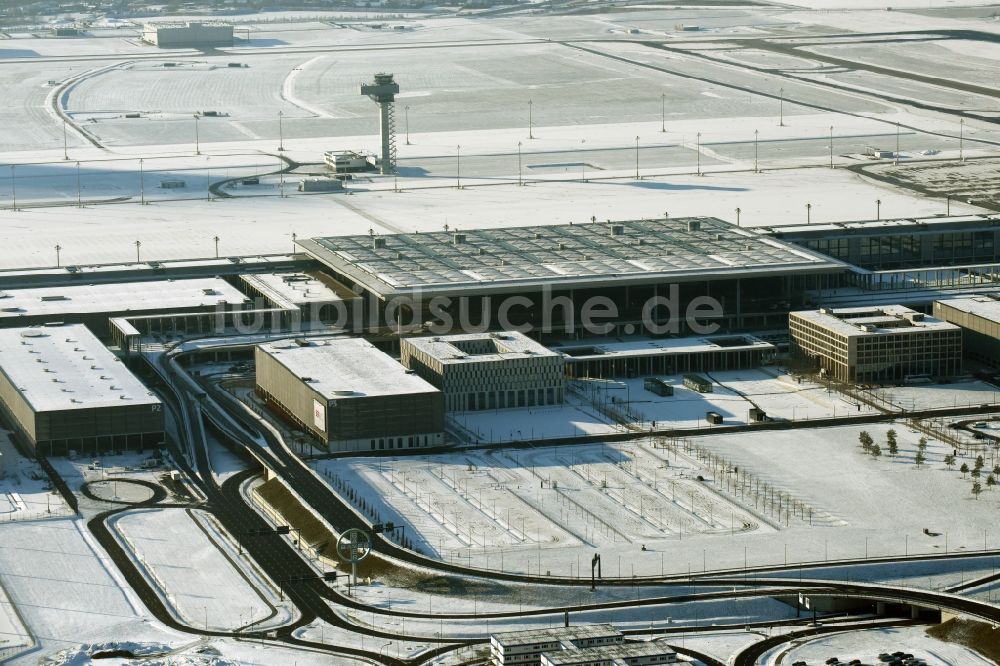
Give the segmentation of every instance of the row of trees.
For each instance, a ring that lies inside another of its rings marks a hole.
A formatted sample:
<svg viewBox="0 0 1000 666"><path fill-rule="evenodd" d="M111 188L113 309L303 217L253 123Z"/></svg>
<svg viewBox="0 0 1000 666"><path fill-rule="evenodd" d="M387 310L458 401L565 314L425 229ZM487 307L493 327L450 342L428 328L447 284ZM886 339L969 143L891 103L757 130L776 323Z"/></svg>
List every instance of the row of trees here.
<svg viewBox="0 0 1000 666"><path fill-rule="evenodd" d="M985 463L983 455L978 455L971 470L967 462L963 462L959 469L964 480L967 474L973 478L972 493L977 499L983 488L980 478L984 475ZM862 450L866 453L877 459L882 455L882 447L876 443L867 431L862 431L859 435L859 440ZM923 465L926 461L927 438L922 436L918 442L917 449L914 459L916 465ZM890 455L896 456L899 450L898 445L897 433L891 429L886 434L886 447ZM990 489L997 485L997 480L1000 476L1000 463L993 467L992 472L986 472L985 486ZM948 469L952 469L957 462L955 454L946 454L943 460Z"/></svg>

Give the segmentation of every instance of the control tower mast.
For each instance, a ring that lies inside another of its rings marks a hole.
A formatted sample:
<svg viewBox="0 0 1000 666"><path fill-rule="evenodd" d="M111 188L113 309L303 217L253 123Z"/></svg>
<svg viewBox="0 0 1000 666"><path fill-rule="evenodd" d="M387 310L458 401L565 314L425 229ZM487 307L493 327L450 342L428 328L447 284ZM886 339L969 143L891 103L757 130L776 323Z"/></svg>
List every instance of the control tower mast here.
<svg viewBox="0 0 1000 666"><path fill-rule="evenodd" d="M392 74L384 73L377 73L373 84L361 84L360 93L367 96L379 105L381 152L380 173L385 174L394 173L396 165L396 152L394 110L394 102L395 96L399 91L399 85L395 83Z"/></svg>

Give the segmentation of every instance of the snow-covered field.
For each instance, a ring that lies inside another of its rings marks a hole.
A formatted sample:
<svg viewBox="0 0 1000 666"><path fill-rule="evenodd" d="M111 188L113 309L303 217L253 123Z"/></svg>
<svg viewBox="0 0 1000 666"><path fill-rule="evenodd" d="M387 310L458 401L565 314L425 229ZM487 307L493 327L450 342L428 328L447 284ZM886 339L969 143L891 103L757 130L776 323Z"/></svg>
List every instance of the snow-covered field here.
<svg viewBox="0 0 1000 666"><path fill-rule="evenodd" d="M885 437L890 424L700 436L689 439L490 450L384 460L361 458L319 464L334 489L354 489L353 501L374 519L407 525L407 536L423 553L489 567L577 575L595 549L605 554L605 574L680 573L691 570L921 553L938 553L995 547L1000 534L990 534L999 500L995 490L985 490L977 500L970 491L972 481L956 470L965 461L971 468L975 452L960 453L956 468L948 471L942 461L953 449L929 436L924 465L914 461L921 433L903 424L895 424L900 448L895 456L888 455ZM865 428L883 449L878 461L861 451L857 437Z"/></svg>
<svg viewBox="0 0 1000 666"><path fill-rule="evenodd" d="M714 411L722 415L726 425L750 424L749 410L756 405L774 420L802 420L872 414L873 408L805 379L799 380L780 368L712 372L708 376L713 382L713 393L701 393L684 387L682 375L659 377L674 388L673 396L661 397L643 389L644 378L612 380L581 379L570 382L565 404L561 406L462 412L452 413L449 418L459 436L466 442L495 443L509 441L551 439L616 432L631 429L710 429L705 413Z"/></svg>
<svg viewBox="0 0 1000 666"><path fill-rule="evenodd" d="M72 515L72 511L58 492L52 489L49 479L37 462L24 458L16 449L10 439L10 433L0 430L0 456L2 456L2 473L0 473L0 522L34 520Z"/></svg>
<svg viewBox="0 0 1000 666"><path fill-rule="evenodd" d="M285 623L292 617L290 610L280 603L276 587L256 571L248 559L236 554L234 546L209 515L203 512L177 509L154 509L125 513L112 522L115 529L131 550L150 580L179 618L189 625L212 630L233 630L239 628L264 628Z"/></svg>
<svg viewBox="0 0 1000 666"><path fill-rule="evenodd" d="M902 651L923 660L930 666L987 666L994 663L976 652L958 644L945 642L926 635L924 627L903 627L899 628L880 628L827 635L803 641L789 649L783 648L774 652L766 663L771 664L777 663L778 654L782 655L780 663L791 663L800 660L813 664L822 664L830 657L838 657L844 664L853 659L861 659L865 663L878 663L878 654Z"/></svg>

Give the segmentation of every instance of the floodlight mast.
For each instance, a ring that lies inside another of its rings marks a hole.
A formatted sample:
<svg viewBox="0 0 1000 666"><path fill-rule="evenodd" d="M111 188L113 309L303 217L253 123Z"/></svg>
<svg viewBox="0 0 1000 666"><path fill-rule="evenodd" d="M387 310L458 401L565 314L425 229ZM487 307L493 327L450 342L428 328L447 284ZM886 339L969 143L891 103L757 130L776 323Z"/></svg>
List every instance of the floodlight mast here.
<svg viewBox="0 0 1000 666"><path fill-rule="evenodd" d="M379 104L381 156L380 163L380 174L389 174L395 172L396 162L396 145L394 115L394 102L395 96L399 91L399 85L394 82L393 74L385 73L377 73L373 84L361 84L359 92Z"/></svg>

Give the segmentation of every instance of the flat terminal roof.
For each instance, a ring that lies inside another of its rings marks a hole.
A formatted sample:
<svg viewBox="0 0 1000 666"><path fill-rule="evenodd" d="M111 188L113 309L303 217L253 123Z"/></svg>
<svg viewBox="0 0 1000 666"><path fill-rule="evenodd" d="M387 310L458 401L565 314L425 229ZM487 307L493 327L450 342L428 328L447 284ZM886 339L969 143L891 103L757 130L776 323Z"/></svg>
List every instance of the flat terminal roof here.
<svg viewBox="0 0 1000 666"><path fill-rule="evenodd" d="M299 378L308 378L308 386L329 400L394 395L408 395L418 393L435 393L439 390L407 369L393 358L362 338L312 338L296 340L283 340L259 345L259 349L273 358Z"/></svg>
<svg viewBox="0 0 1000 666"><path fill-rule="evenodd" d="M1000 322L1000 300L980 295L966 297L942 299L937 302L945 306L995 322Z"/></svg>
<svg viewBox="0 0 1000 666"><path fill-rule="evenodd" d="M486 229L373 236L369 235L317 238L296 242L305 252L382 297L398 293L447 293L511 291L548 285L558 289L605 286L613 282L629 284L760 276L774 274L833 272L847 269L847 265L837 260L715 218L699 217Z"/></svg>
<svg viewBox="0 0 1000 666"><path fill-rule="evenodd" d="M476 363L495 361L504 361L521 358L553 357L560 355L519 332L478 333L404 338L405 342L439 360L445 364ZM482 347L491 350L483 353L469 350L477 342L483 342ZM463 348L463 343L472 343Z"/></svg>
<svg viewBox="0 0 1000 666"><path fill-rule="evenodd" d="M764 233L782 235L786 234L816 236L842 235L849 233L858 233L863 236L864 232L879 233L898 233L905 230L918 231L941 231L940 226L954 226L958 229L981 226L985 227L995 225L1000 216L985 214L966 215L923 218L909 218L870 220L816 224L798 224L769 227L753 227L756 231Z"/></svg>
<svg viewBox="0 0 1000 666"><path fill-rule="evenodd" d="M240 275L241 280L266 295L275 303L297 307L307 307L312 304L322 304L339 302L345 299L318 276L305 273L254 273Z"/></svg>
<svg viewBox="0 0 1000 666"><path fill-rule="evenodd" d="M934 330L959 330L958 326L925 314L921 314L922 319L915 321L907 321L907 315L920 314L910 308L900 305L875 305L877 306L838 308L825 308L821 310L797 311L788 314L793 317L812 322L826 329L847 337L876 336L903 333L919 334ZM874 326L874 331L863 330L865 325Z"/></svg>
<svg viewBox="0 0 1000 666"><path fill-rule="evenodd" d="M553 351L565 353L570 361L579 359L588 360L615 357L643 356L720 351L744 351L754 349L775 349L773 344L747 334L733 334L702 337L668 338L636 338L627 340L599 338L592 342L574 340L553 347ZM594 354L577 353L573 350L585 351L590 349L596 350ZM731 344L731 341L742 339L742 344Z"/></svg>
<svg viewBox="0 0 1000 666"><path fill-rule="evenodd" d="M546 641L561 641L613 637L621 637L622 633L611 624L591 624L587 625L576 625L568 627L558 627L534 629L497 633L491 634L491 639L505 646L517 646Z"/></svg>
<svg viewBox="0 0 1000 666"><path fill-rule="evenodd" d="M560 665L571 665L604 660L624 659L644 657L676 655L676 651L665 644L660 642L624 642L609 645L580 648L573 648L544 653L546 658L553 666Z"/></svg>
<svg viewBox="0 0 1000 666"><path fill-rule="evenodd" d="M51 316L54 322L61 316L70 314L144 312L215 306L221 303L239 305L247 300L246 296L221 278L196 278L190 279L69 285L0 291L0 320L23 317Z"/></svg>
<svg viewBox="0 0 1000 666"><path fill-rule="evenodd" d="M0 329L0 370L36 412L102 408L141 404L160 404L159 399L129 371L127 367L82 324Z"/></svg>

